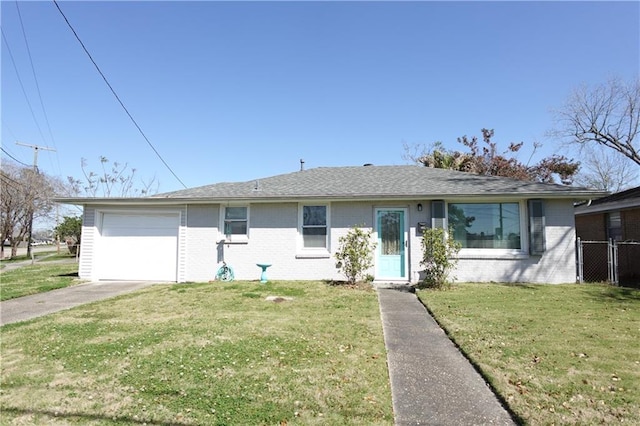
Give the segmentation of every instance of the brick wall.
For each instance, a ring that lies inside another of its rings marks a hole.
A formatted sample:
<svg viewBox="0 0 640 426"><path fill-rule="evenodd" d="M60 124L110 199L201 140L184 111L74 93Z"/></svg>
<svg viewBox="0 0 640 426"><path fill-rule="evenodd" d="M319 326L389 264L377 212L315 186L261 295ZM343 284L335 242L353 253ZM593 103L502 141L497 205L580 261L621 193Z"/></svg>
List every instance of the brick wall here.
<svg viewBox="0 0 640 426"><path fill-rule="evenodd" d="M640 241L640 207L635 209L625 210L621 212L622 225L623 229L623 240L629 240Z"/></svg>
<svg viewBox="0 0 640 426"><path fill-rule="evenodd" d="M582 215L576 216L575 221L576 231L576 235L583 240L600 241L607 241L606 228L606 216L602 213L598 214Z"/></svg>

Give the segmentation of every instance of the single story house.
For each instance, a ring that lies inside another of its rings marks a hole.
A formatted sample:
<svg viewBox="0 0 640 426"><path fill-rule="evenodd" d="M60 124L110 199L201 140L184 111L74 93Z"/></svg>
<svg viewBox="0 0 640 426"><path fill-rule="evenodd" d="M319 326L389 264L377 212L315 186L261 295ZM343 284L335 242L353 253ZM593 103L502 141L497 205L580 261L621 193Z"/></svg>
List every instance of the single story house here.
<svg viewBox="0 0 640 426"><path fill-rule="evenodd" d="M262 272L256 264L270 264L267 274L270 280L343 280L334 257L342 237L354 226L371 229L377 246L370 274L379 282L417 282L420 278L422 251L422 231L427 227L446 227L462 245L455 276L458 281L563 283L576 281L574 207L575 201L601 197L603 192L561 185L536 183L411 165L393 166L366 165L354 167L321 167L242 182L221 183L138 198L60 198L58 202L83 206L82 248L79 263L79 278L90 280L146 280L176 282L204 282L212 280L223 261L233 268L237 280L258 280Z"/></svg>

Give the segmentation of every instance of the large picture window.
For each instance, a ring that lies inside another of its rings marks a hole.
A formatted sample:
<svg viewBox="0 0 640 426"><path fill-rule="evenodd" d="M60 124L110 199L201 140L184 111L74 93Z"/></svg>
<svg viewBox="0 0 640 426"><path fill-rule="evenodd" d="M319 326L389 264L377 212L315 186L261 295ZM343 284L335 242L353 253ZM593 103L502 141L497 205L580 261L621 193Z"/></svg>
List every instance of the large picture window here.
<svg viewBox="0 0 640 426"><path fill-rule="evenodd" d="M229 238L233 239L234 236L247 236L248 226L248 207L226 207L224 214L224 234Z"/></svg>
<svg viewBox="0 0 640 426"><path fill-rule="evenodd" d="M304 205L302 211L302 226L303 248L327 248L327 206L310 206Z"/></svg>
<svg viewBox="0 0 640 426"><path fill-rule="evenodd" d="M519 203L449 203L448 208L448 222L456 241L460 243L462 248L479 249L521 249L521 236L520 207Z"/></svg>

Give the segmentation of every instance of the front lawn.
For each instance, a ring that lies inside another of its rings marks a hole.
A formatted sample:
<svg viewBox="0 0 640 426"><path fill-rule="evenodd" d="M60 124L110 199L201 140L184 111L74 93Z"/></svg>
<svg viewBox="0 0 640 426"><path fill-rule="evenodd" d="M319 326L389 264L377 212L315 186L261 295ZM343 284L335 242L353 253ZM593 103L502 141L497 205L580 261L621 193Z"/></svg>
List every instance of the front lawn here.
<svg viewBox="0 0 640 426"><path fill-rule="evenodd" d="M465 284L456 286L450 291L421 291L417 294L453 340L480 369L510 408L527 424L598 424L611 423L640 424L640 291L604 285L525 285Z"/></svg>
<svg viewBox="0 0 640 426"><path fill-rule="evenodd" d="M1 301L52 290L69 286L79 282L77 277L78 263L54 263L43 261L30 265L22 266L17 269L0 272L0 299Z"/></svg>
<svg viewBox="0 0 640 426"><path fill-rule="evenodd" d="M157 285L138 292L2 328L2 353L0 407L4 423L33 424L59 424L296 425L393 425L393 417L384 343L376 293L372 290L350 289L313 282L275 282L264 285L253 282ZM283 297L274 301L264 300L271 295Z"/></svg>

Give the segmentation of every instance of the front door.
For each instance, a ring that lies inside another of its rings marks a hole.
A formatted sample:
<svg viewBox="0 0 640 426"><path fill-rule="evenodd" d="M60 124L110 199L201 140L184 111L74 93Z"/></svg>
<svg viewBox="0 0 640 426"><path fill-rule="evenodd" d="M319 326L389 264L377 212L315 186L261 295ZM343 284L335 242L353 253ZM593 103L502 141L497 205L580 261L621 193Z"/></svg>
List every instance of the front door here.
<svg viewBox="0 0 640 426"><path fill-rule="evenodd" d="M376 209L377 246L376 253L376 279L401 280L407 279L406 251L407 241L405 220L406 210L401 208L395 209Z"/></svg>

